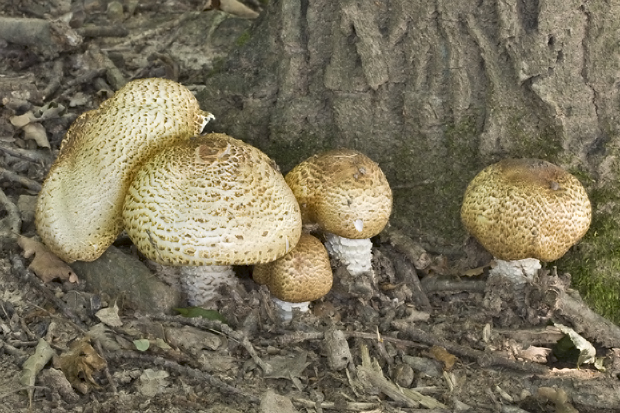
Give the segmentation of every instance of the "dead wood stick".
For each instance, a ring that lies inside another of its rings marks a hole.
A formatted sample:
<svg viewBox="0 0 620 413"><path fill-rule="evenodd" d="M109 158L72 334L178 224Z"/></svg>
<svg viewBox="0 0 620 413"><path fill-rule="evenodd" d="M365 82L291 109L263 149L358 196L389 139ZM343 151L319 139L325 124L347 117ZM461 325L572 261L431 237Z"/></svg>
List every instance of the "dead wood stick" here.
<svg viewBox="0 0 620 413"><path fill-rule="evenodd" d="M381 240L390 244L399 252L405 256L415 267L417 269L421 270L429 267L432 262L432 258L420 244L415 242L401 231L395 228L386 228L380 235Z"/></svg>
<svg viewBox="0 0 620 413"><path fill-rule="evenodd" d="M482 280L474 280L460 279L453 277L449 278L441 277L429 277L424 278L421 282L424 289L427 293L440 292L474 292L485 293L486 281Z"/></svg>
<svg viewBox="0 0 620 413"><path fill-rule="evenodd" d="M233 339L243 346L255 363L262 369L265 374L268 374L272 372L272 366L267 363L260 358L247 336L244 332L235 330L226 324L216 321L194 317L190 318L181 316L151 315L146 316L146 317L161 321L175 322L186 325L190 325L199 328L204 328L220 332Z"/></svg>
<svg viewBox="0 0 620 413"><path fill-rule="evenodd" d="M243 391L224 382L218 378L200 370L181 365L173 361L165 359L161 357L148 354L139 354L132 351L115 351L107 354L108 358L115 360L136 360L145 362L150 366L155 365L192 377L206 381L221 391L225 393L241 396L254 403L260 403L260 398Z"/></svg>
<svg viewBox="0 0 620 413"><path fill-rule="evenodd" d="M65 23L58 20L51 21L40 19L8 17L0 16L0 39L4 40L8 42L25 46L29 46L36 50L48 53L52 50L52 53L76 47L80 45L82 40L78 34Z"/></svg>
<svg viewBox="0 0 620 413"><path fill-rule="evenodd" d="M15 172L8 170L4 168L0 167L0 174L3 178L13 182L17 183L26 187L38 193L41 189L41 184L35 181L28 178L15 173Z"/></svg>
<svg viewBox="0 0 620 413"><path fill-rule="evenodd" d="M322 409L342 411L342 410L351 411L365 411L373 409L377 409L380 405L378 403L358 402L346 402L342 403L328 402L320 402L319 404ZM300 398L294 398L290 399L295 403L307 408L315 409L318 403L311 400ZM425 412L430 412L429 410L425 410Z"/></svg>
<svg viewBox="0 0 620 413"><path fill-rule="evenodd" d="M42 163L46 163L51 162L52 158L48 152L44 152L35 150L28 150L19 148L0 145L0 151L12 156L32 162Z"/></svg>
<svg viewBox="0 0 620 413"><path fill-rule="evenodd" d="M7 232L3 231L0 234L0 242L3 242L5 239L15 241L21 230L21 226L22 222L19 210L15 204L9 200L5 193L0 189L0 204L6 211L8 215L7 218L9 223Z"/></svg>
<svg viewBox="0 0 620 413"><path fill-rule="evenodd" d="M398 277L408 285L413 295L412 299L417 309L423 311L430 311L432 308L425 290L422 283L421 283L415 270L415 266L409 260L405 260L399 257L397 252L393 248L395 247L385 246L380 249L390 260L394 266L394 270Z"/></svg>
<svg viewBox="0 0 620 413"><path fill-rule="evenodd" d="M45 101L58 90L61 84L62 80L64 76L63 65L63 59L56 59L53 67L50 80L48 84L44 90L42 94L42 99Z"/></svg>
<svg viewBox="0 0 620 413"><path fill-rule="evenodd" d="M398 321L393 321L392 326L406 335L409 339L427 344L431 346L440 346L444 348L449 352L458 356L465 357L476 360L481 367L497 366L533 374L549 374L549 369L545 366L528 362L519 362L471 348L453 343L439 338L420 329L414 327L409 324Z"/></svg>
<svg viewBox="0 0 620 413"><path fill-rule="evenodd" d="M112 376L109 369L109 364L106 359L106 363L104 369L104 373L108 382L108 383L114 394L118 392L116 384L113 377ZM95 345L95 349L96 349L100 356L104 358L105 361L106 357L99 339L93 339Z"/></svg>

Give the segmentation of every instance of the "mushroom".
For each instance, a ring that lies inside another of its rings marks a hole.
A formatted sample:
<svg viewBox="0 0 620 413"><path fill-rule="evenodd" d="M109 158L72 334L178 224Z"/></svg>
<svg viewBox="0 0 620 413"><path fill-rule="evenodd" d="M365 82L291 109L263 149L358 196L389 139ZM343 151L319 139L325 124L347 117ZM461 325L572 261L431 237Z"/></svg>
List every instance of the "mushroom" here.
<svg viewBox="0 0 620 413"><path fill-rule="evenodd" d="M330 291L333 281L333 276L327 251L319 239L307 233L302 233L298 243L291 251L282 257L270 263L255 265L253 275L255 282L266 285L274 297L274 301L283 319L288 322L292 317L292 312L295 307L302 312L308 311L309 302L321 298Z"/></svg>
<svg viewBox="0 0 620 413"><path fill-rule="evenodd" d="M313 156L299 164L287 174L285 178L299 202L304 224L316 224L325 234L327 248L330 254L344 263L350 273L355 276L364 273L371 273L371 242L369 238L378 234L387 224L392 209L392 192L385 176L379 166L365 155L357 151L348 149L337 149Z"/></svg>
<svg viewBox="0 0 620 413"><path fill-rule="evenodd" d="M563 169L546 161L537 159L505 159L482 170L471 182L466 189L461 210L461 219L468 232L498 260L493 272L503 273L520 285L533 278L540 266L540 261L554 261L561 257L584 236L591 222L591 206L585 189L575 177Z"/></svg>
<svg viewBox="0 0 620 413"><path fill-rule="evenodd" d="M151 260L163 265L181 266L181 281L185 288L191 305L209 304L216 296L216 289L223 284L234 284L236 279L230 265L248 265L270 262L284 255L296 245L301 234L301 217L297 201L273 161L256 148L223 134L209 134L194 139L177 142L158 153L142 165L128 189L122 213L126 232L141 253Z"/></svg>
<svg viewBox="0 0 620 413"><path fill-rule="evenodd" d="M69 129L62 143L58 157L48 173L39 195L36 210L36 228L44 243L60 258L69 263L79 260L92 261L99 257L111 244L122 230L121 212L126 191L136 171L144 161L165 146L173 142L186 140L200 133L208 121L214 118L210 113L202 111L192 93L182 85L167 79L152 78L136 80L128 83L111 98L102 103L98 109L86 112L77 118Z"/></svg>

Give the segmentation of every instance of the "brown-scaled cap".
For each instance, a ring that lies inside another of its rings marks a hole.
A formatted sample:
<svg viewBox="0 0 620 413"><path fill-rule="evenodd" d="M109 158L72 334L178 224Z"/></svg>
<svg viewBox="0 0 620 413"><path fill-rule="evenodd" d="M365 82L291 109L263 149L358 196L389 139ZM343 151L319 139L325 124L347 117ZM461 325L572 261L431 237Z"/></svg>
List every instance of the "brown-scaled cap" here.
<svg viewBox="0 0 620 413"><path fill-rule="evenodd" d="M461 210L462 221L468 232L472 235L495 257L504 260L517 260L527 258L534 258L544 261L553 261L563 256L569 248L582 238L588 229L591 221L591 206L585 189L575 177L563 169L546 161L537 159L505 159L484 169L470 183L466 190Z"/></svg>
<svg viewBox="0 0 620 413"><path fill-rule="evenodd" d="M245 265L270 262L284 255L296 245L301 234L301 217L296 199L272 160L256 148L223 134L210 134L194 139L178 142L155 155L140 168L127 193L122 214L126 232L140 251L149 259L165 265L180 266L221 265Z"/></svg>
<svg viewBox="0 0 620 413"><path fill-rule="evenodd" d="M364 239L377 235L387 224L392 208L392 193L388 182L379 165L360 152L348 149L337 149L313 156L298 165L286 175L285 179L295 194L301 208L303 222L319 224L321 230L352 239Z"/></svg>
<svg viewBox="0 0 620 413"><path fill-rule="evenodd" d="M297 303L316 300L327 294L332 287L333 276L327 251L319 239L309 234L303 233L296 247L287 254L275 261L265 264L254 266L253 278L257 283L267 285L272 295L283 301Z"/></svg>
<svg viewBox="0 0 620 413"><path fill-rule="evenodd" d="M51 168L39 194L36 210L36 228L43 241L57 256L69 263L78 260L91 261L99 257L116 238L122 229L121 211L126 191L138 167L153 154L172 142L184 140L201 133L204 126L214 116L200 109L197 100L187 88L171 80L153 78L136 80L128 83L111 98L102 103L98 109L87 112L78 117L69 129L62 143L58 157Z"/></svg>

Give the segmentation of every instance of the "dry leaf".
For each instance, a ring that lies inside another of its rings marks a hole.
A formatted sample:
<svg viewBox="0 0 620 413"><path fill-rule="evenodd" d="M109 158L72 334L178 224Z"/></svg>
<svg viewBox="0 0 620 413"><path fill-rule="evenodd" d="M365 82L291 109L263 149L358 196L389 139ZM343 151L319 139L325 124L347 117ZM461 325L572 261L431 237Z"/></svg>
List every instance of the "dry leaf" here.
<svg viewBox="0 0 620 413"><path fill-rule="evenodd" d="M29 387L28 391L29 395L30 403L32 403L33 390L32 386L36 385L35 384L37 374L39 373L52 357L56 353L44 339L39 339L36 349L34 354L29 357L23 364L20 379L20 383L25 386Z"/></svg>
<svg viewBox="0 0 620 413"><path fill-rule="evenodd" d="M486 266L483 266L479 267L467 270L463 272L463 275L469 277L477 276L483 274L485 267Z"/></svg>
<svg viewBox="0 0 620 413"><path fill-rule="evenodd" d="M97 318L105 324L112 327L121 327L123 324L119 316L119 309L115 301L114 306L110 307L104 308L98 311L95 315Z"/></svg>
<svg viewBox="0 0 620 413"><path fill-rule="evenodd" d="M16 243L23 249L23 256L28 259L34 254L35 256L28 268L34 272L42 281L49 282L57 278L63 280L68 280L69 282L78 283L78 277L69 266L55 255L41 243L32 238L28 238L20 235Z"/></svg>
<svg viewBox="0 0 620 413"><path fill-rule="evenodd" d="M450 353L444 348L439 346L433 346L429 351L432 357L444 364L444 370L449 371L452 369L457 359L457 357Z"/></svg>
<svg viewBox="0 0 620 413"><path fill-rule="evenodd" d="M70 344L70 350L59 357L56 362L65 375L67 379L75 389L84 394L88 393L90 389L99 387L92 375L96 372L104 369L107 365L106 361L100 356L92 346L88 337L85 337Z"/></svg>
<svg viewBox="0 0 620 413"><path fill-rule="evenodd" d="M237 0L207 0L203 6L203 10L206 11L215 9L223 11L241 18L250 19L256 19L260 14L256 12Z"/></svg>
<svg viewBox="0 0 620 413"><path fill-rule="evenodd" d="M23 126L24 134L24 138L28 140L34 140L39 147L50 148L50 145L47 136L45 127L39 123L31 123Z"/></svg>

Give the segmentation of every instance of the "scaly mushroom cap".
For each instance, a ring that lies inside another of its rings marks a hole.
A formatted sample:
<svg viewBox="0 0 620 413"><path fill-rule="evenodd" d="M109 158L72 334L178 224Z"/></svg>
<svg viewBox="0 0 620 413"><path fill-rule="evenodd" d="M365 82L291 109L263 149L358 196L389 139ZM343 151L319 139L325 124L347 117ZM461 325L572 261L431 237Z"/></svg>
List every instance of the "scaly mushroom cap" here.
<svg viewBox="0 0 620 413"><path fill-rule="evenodd" d="M576 178L561 168L546 161L535 159L506 159L487 167L472 180L465 193L461 211L462 221L468 232L472 235L495 257L504 260L518 260L528 258L534 258L544 261L553 261L563 256L570 247L583 237L589 227L591 219L591 206L584 188Z"/></svg>
<svg viewBox="0 0 620 413"><path fill-rule="evenodd" d="M219 265L247 265L272 261L284 255L296 245L301 233L301 218L298 204L275 164L264 153L253 147L223 134L210 134L188 141L178 142L155 155L140 168L127 193L122 214L126 232L140 251L149 259L165 265L180 266Z"/></svg>
<svg viewBox="0 0 620 413"><path fill-rule="evenodd" d="M197 100L187 88L175 82L165 79L152 78L129 82L111 98L102 103L98 109L84 113L76 119L69 129L62 143L58 157L51 168L40 192L36 210L36 228L43 241L57 256L69 263L78 260L91 261L99 257L115 239L122 230L121 210L126 191L137 169L145 160L164 146L176 141L185 140L200 133L212 115L200 110Z"/></svg>
<svg viewBox="0 0 620 413"><path fill-rule="evenodd" d="M283 301L295 303L317 300L327 294L332 287L333 276L327 251L319 239L309 234L303 233L296 247L287 254L275 261L265 264L254 266L253 279L258 283L267 285L272 295Z"/></svg>
<svg viewBox="0 0 620 413"><path fill-rule="evenodd" d="M364 239L377 235L387 224L392 208L392 193L387 180L379 166L362 153L348 149L339 149L313 156L301 163L288 173L285 178L299 202L304 223L314 223L319 225L323 231L330 232L340 236L352 239Z"/></svg>

